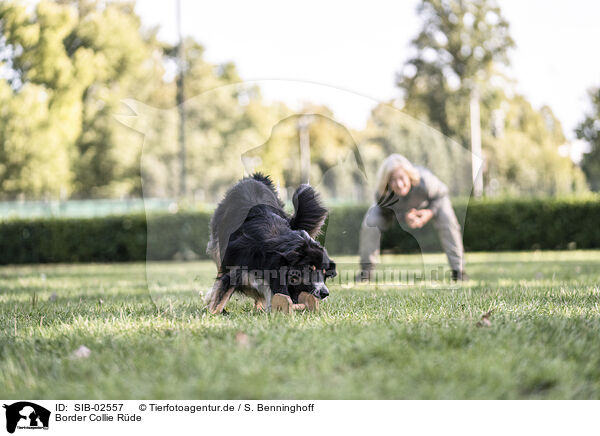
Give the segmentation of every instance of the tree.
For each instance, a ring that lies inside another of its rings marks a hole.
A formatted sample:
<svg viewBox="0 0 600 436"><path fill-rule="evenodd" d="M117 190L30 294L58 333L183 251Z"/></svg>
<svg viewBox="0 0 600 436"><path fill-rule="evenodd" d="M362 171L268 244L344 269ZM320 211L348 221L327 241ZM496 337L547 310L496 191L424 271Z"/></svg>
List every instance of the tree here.
<svg viewBox="0 0 600 436"><path fill-rule="evenodd" d="M536 111L523 96L517 95L510 98L504 97L503 102L495 114L495 128L484 132L483 139L485 146L484 153L487 167L484 176L487 193L517 195L523 194L536 195L546 194L555 195L586 191L585 177L580 168L573 164L569 157L561 156L558 152L558 147L566 143L561 124L549 107L545 106Z"/></svg>
<svg viewBox="0 0 600 436"><path fill-rule="evenodd" d="M241 83L234 64L215 65L204 60L204 47L192 38L186 38L183 43L183 69L186 100L182 103L185 111L186 160L186 184L188 193L197 200L218 201L226 189L244 174L241 158L242 154L249 149L265 142L273 126L280 119L281 105L266 106L262 101L259 88ZM181 170L178 141L179 116L174 97L166 108L149 104L146 100L129 101L133 116L119 117L131 130L143 133L144 141L143 153L141 157L143 188L145 196L174 197L178 195ZM175 47L165 47L164 61L172 60L176 52ZM165 83L174 92L174 82Z"/></svg>
<svg viewBox="0 0 600 436"><path fill-rule="evenodd" d="M142 32L140 19L134 12L134 2L115 2L106 4L95 0L62 0L63 5L76 8L78 15L77 24L64 43L72 53L83 48L93 53L96 61L94 80L86 89L82 97L82 130L76 141L77 155L73 158L74 184L74 195L81 197L109 197L141 194L139 163L142 142L137 134L114 120L114 114L119 111L122 99L135 98L156 106L168 106L173 104L174 88L173 83L167 83L162 79L165 73L163 53L163 46L156 38L156 31Z"/></svg>
<svg viewBox="0 0 600 436"><path fill-rule="evenodd" d="M2 146L0 158L0 185L4 196L10 198L19 194L31 197L76 195L85 197L125 195L140 190L139 175L139 155L141 148L139 136L119 125L113 118L122 99L133 94L140 99L169 93L162 92L164 70L161 57L154 56L154 52L160 49L152 34L145 37L141 34L139 18L133 14L133 3L100 3L94 0L64 1L55 2L40 1L32 11L26 4L17 1L3 2L0 6L0 49L5 79L0 81L0 103L4 108L0 131Z"/></svg>
<svg viewBox="0 0 600 436"><path fill-rule="evenodd" d="M416 55L407 61L396 82L403 92L404 111L423 120L446 135L465 145L470 143L469 103L474 89L478 93L480 102L482 147L484 160L483 174L487 194L549 194L566 193L585 189L581 172L570 160L559 155L558 148L566 142L560 123L547 106L536 111L523 96L515 94L505 72L509 66L508 51L515 45L509 33L509 25L494 0L422 0L417 12L423 19L423 27L412 43Z"/></svg>
<svg viewBox="0 0 600 436"><path fill-rule="evenodd" d="M76 23L76 17L73 10L48 2L39 2L33 12L29 12L26 5L14 2L2 2L0 6L0 38L1 66L6 79L0 79L0 105L3 109L0 124L0 189L4 198L13 198L20 194L35 196L66 196L70 191L73 178L71 163L75 151L74 142L81 130L81 100L83 93L92 81L94 66L93 54L88 50L82 49L69 54L63 43L64 38L72 31Z"/></svg>
<svg viewBox="0 0 600 436"><path fill-rule="evenodd" d="M589 97L591 101L592 111L586 115L585 119L577 126L576 131L577 137L587 142L590 147L590 151L584 154L581 164L583 170L587 177L593 191L600 191L600 88L589 90Z"/></svg>
<svg viewBox="0 0 600 436"><path fill-rule="evenodd" d="M474 87L478 87L481 98L486 102L481 106L486 107L491 105L487 102L497 99L495 91L488 86L492 77L498 77L498 67L509 65L508 50L515 45L509 34L509 26L494 0L422 0L418 8L418 13L423 20L423 27L411 44L416 54L407 61L402 71L397 77L397 85L402 89L405 109L409 113L420 118L424 118L445 135L459 139L463 143L468 143L469 136L468 115L470 92ZM487 119L484 111L482 119Z"/></svg>

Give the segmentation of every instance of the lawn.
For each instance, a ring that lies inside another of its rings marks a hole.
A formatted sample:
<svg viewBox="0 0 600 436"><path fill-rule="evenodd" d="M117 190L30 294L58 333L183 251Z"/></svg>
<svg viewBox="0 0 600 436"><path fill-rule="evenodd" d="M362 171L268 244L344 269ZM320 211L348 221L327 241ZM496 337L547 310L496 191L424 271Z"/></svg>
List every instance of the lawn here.
<svg viewBox="0 0 600 436"><path fill-rule="evenodd" d="M30 399L53 398L176 398L221 399L230 398L433 399L600 398L600 251L572 251L564 252L470 253L467 258L470 281L456 288L421 283L383 286L337 284L330 287L331 294L319 313L272 314L256 313L248 299L235 299L228 305L229 315L211 316L204 311L198 293L211 285L214 267L210 262L150 264L148 272L161 283L149 293L144 264L10 266L0 268L0 397ZM384 261L419 269L422 256L384 256ZM445 265L443 255L424 255L427 266ZM88 358L75 358L72 352L83 345L92 350ZM491 309L490 326L477 326L482 314ZM355 259L334 257L341 265Z"/></svg>

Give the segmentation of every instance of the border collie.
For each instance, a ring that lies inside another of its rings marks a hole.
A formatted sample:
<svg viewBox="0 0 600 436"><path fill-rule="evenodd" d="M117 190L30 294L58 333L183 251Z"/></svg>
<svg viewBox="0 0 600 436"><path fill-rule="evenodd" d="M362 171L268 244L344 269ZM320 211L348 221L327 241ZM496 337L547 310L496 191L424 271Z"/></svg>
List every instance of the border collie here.
<svg viewBox="0 0 600 436"><path fill-rule="evenodd" d="M308 185L299 186L293 195L294 215L290 216L284 212L284 207L270 178L260 173L256 173L241 180L232 187L218 206L210 222L210 237L206 251L216 263L218 271L212 290L206 295L206 302L210 313L221 313L234 292L239 292L255 300L255 308L270 311L272 295L279 293L290 296L295 304L301 292L308 292L323 300L330 294L324 281L336 275L336 265L329 257L326 250L314 239L319 233L328 213L321 203L318 193Z"/></svg>

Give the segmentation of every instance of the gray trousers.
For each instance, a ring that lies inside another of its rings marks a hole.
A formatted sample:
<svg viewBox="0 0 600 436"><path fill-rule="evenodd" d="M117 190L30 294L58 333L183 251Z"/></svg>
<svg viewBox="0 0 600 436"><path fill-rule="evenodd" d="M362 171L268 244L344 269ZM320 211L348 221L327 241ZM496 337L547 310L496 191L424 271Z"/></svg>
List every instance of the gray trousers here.
<svg viewBox="0 0 600 436"><path fill-rule="evenodd" d="M359 246L360 262L364 271L373 268L379 261L381 233L388 228L395 222L401 225L403 229L415 236L410 229L405 226L404 210L384 209L375 204L367 211L362 223L359 240ZM446 196L441 199L439 209L432 219L437 232L442 248L447 256L451 270L464 271L464 252L461 229L453 209L449 198Z"/></svg>

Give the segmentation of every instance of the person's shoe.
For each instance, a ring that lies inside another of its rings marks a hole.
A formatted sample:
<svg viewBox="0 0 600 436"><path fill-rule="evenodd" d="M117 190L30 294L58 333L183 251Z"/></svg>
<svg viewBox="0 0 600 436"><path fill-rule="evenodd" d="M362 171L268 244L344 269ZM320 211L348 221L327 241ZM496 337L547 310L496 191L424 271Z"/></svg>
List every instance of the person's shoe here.
<svg viewBox="0 0 600 436"><path fill-rule="evenodd" d="M467 281L470 279L466 271L452 270L452 280L455 281Z"/></svg>
<svg viewBox="0 0 600 436"><path fill-rule="evenodd" d="M356 273L355 280L356 283L368 283L374 279L375 275L375 269L373 268L369 268L367 269L363 269L360 271Z"/></svg>

